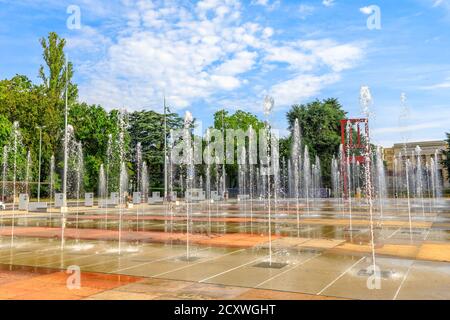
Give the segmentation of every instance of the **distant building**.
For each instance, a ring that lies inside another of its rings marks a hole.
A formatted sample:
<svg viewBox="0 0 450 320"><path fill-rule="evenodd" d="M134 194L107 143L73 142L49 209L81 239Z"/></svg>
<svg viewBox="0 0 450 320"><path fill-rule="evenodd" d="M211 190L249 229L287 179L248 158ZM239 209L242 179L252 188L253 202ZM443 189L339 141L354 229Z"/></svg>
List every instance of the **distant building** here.
<svg viewBox="0 0 450 320"><path fill-rule="evenodd" d="M406 153L405 150L405 143L398 143L394 144L392 148L384 148L383 152L384 160L387 166L388 174L391 176L394 170L394 159L395 157L399 158L401 154L403 160L407 158L414 162L413 153L418 145L421 149L422 163L426 164L429 163L432 157L434 158L437 150L437 158L439 166L440 175L441 175L444 188L450 188L450 184L448 179L449 173L446 167L442 165L442 160L445 159L445 155L443 151L447 150L448 146L446 141L441 140L439 141L432 141L412 142L406 143Z"/></svg>

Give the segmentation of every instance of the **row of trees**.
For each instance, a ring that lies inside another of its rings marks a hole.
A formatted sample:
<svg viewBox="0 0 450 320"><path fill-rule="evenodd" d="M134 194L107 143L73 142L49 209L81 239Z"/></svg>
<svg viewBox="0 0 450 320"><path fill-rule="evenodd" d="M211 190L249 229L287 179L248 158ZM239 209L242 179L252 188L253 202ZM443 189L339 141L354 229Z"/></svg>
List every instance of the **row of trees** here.
<svg viewBox="0 0 450 320"><path fill-rule="evenodd" d="M75 138L83 146L86 190L96 190L100 166L107 161L107 153L110 136L117 137L119 129L118 122L119 110L107 111L99 105L90 105L79 101L77 84L71 83L74 71L72 64L67 61L64 53L65 41L55 33L50 33L47 38L40 39L43 50L44 63L39 70L40 84L35 84L25 76L17 75L10 79L0 81L0 147L10 142L13 122L19 121L24 146L30 150L32 161L32 181L37 181L39 145L39 128L42 128L42 166L41 181L47 181L49 177L50 159L53 154L56 160L56 167L60 178L62 170L63 151L65 91L67 85L69 110L68 121L74 128ZM312 158L318 155L322 160L324 184L330 186L330 171L332 155L338 152L340 140L340 121L346 115L337 99L327 99L302 105L294 105L286 115L291 130L294 125L295 119L299 119L303 141L308 147ZM137 111L127 115L127 156L130 175L136 170L134 151L139 142L142 148L142 160L148 162L150 177L150 187L163 188L164 144L164 115L153 111ZM214 115L214 129L241 129L246 130L251 126L258 131L265 123L253 114L239 110L234 113L219 109ZM182 116L168 111L166 119L167 130L179 128L183 125ZM280 140L280 156L289 159L292 141L290 136ZM227 170L228 184L232 187L237 185L238 165L228 165Z"/></svg>

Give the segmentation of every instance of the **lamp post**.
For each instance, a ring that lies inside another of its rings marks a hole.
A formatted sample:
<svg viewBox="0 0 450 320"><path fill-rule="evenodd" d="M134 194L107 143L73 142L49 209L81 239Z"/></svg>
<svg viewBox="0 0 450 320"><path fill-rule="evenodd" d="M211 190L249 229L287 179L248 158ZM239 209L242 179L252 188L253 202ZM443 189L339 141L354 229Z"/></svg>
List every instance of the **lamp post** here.
<svg viewBox="0 0 450 320"><path fill-rule="evenodd" d="M38 129L40 133L39 134L39 158L38 177L38 190L37 192L38 202L40 202L40 195L41 177L41 165L42 147L42 129L46 127L44 126L37 126L36 128Z"/></svg>
<svg viewBox="0 0 450 320"><path fill-rule="evenodd" d="M63 204L61 210L63 214L63 221L65 217L64 213L66 212L67 208L67 177L68 155L68 80L68 56L67 54L66 63L66 72L65 93L65 97L64 120L64 156L63 179Z"/></svg>

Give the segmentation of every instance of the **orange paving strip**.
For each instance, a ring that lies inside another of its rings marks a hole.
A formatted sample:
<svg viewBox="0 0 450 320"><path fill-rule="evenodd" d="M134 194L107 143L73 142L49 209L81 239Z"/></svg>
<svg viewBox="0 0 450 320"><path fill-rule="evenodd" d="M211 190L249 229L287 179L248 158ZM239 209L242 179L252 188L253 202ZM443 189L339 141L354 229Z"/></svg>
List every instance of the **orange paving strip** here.
<svg viewBox="0 0 450 320"><path fill-rule="evenodd" d="M439 243L435 243L427 242L422 245L417 255L417 259L437 261L450 262L450 244Z"/></svg>
<svg viewBox="0 0 450 320"><path fill-rule="evenodd" d="M0 284L0 299L19 300L69 300L90 299L113 300L134 299L157 300L174 299L179 300L196 299L282 300L322 300L339 299L332 297L297 293L238 287L173 280L127 276L86 272L81 273L80 289L69 289L66 284L69 275L62 271L54 271L50 273L49 269L13 266L13 271L3 269L9 266L0 265L0 281L4 278L10 280L5 284Z"/></svg>
<svg viewBox="0 0 450 320"><path fill-rule="evenodd" d="M307 224L316 225L349 226L349 219L336 219L314 218L306 218L304 214L299 223L303 225ZM161 216L140 216L137 218L135 214L123 215L123 220L128 221L140 220L145 221L153 220L158 221L186 221L186 216L180 216L169 217ZM252 219L243 217L215 217L211 216L211 222L224 222L247 223L253 222L256 223L267 223L267 219L257 218ZM409 228L409 221L388 220L390 221L375 221L375 223L380 223L384 226L391 227L402 227ZM430 228L433 222L419 221L413 221L411 225L414 228ZM78 219L104 220L107 216L99 215L80 215ZM369 226L369 220L353 219L351 223L355 226ZM273 218L273 221L279 223L288 223L295 224L297 223L295 219L278 218ZM192 217L191 220L197 222L205 222L209 221L209 217ZM108 220L119 220L118 216L114 216L108 216ZM76 216L70 216L67 220L75 220Z"/></svg>
<svg viewBox="0 0 450 320"><path fill-rule="evenodd" d="M192 243L214 246L243 247L252 247L258 244L268 242L268 235L256 235L237 233L235 234L213 235L210 236L201 234L190 234L189 238ZM152 231L122 231L122 241L134 241L139 240L145 242L167 242L172 241L185 242L186 238L186 234L180 233L171 233ZM75 229L69 228L65 230L65 239L101 240L118 240L118 231L110 230L88 229ZM15 227L14 232L15 236L49 238L61 238L61 228L35 227ZM0 230L0 236L10 236L11 232L10 228ZM277 239L281 237L273 235L272 239Z"/></svg>
<svg viewBox="0 0 450 320"><path fill-rule="evenodd" d="M70 275L62 271L56 272L44 275L37 275L24 279L9 282L0 286L0 299L29 300L78 300L106 290L110 290L124 285L142 280L144 278L110 274L103 274L84 272L81 273L81 281L79 289L69 289L67 286L67 280Z"/></svg>

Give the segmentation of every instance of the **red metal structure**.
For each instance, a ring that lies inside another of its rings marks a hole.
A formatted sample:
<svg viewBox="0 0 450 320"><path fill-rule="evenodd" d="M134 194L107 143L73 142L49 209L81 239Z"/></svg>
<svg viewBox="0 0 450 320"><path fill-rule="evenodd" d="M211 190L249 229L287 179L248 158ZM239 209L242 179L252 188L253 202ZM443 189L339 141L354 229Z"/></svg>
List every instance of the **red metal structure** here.
<svg viewBox="0 0 450 320"><path fill-rule="evenodd" d="M348 179L346 167L349 163L356 163L365 164L365 154L369 152L369 130L368 119L364 118L360 118L358 119L345 119L341 120L341 141L343 148L342 161L341 166L344 185L344 194L346 198L349 196L348 183ZM361 130L364 130L365 135L364 139L362 139Z"/></svg>

